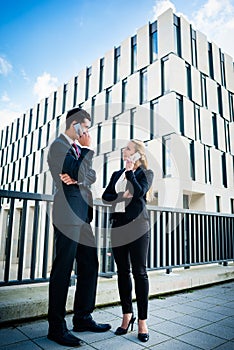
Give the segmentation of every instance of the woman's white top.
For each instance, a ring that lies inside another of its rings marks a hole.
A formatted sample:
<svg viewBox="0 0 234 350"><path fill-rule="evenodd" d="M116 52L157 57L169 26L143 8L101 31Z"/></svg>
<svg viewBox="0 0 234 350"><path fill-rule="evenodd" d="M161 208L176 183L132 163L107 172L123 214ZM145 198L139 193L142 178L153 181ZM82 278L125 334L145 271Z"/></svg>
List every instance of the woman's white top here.
<svg viewBox="0 0 234 350"><path fill-rule="evenodd" d="M117 193L121 192L125 192L126 190L127 180L125 176L125 172L123 172L120 177L117 181L115 187L115 189ZM118 212L125 212L125 202L124 200L122 201L117 203L116 206L115 211Z"/></svg>

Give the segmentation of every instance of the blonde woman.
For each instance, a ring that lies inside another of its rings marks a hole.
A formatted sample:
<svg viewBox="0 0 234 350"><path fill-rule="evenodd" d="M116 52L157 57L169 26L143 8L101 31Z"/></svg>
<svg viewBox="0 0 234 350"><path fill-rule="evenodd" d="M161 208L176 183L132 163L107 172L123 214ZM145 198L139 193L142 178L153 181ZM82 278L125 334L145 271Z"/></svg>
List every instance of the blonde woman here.
<svg viewBox="0 0 234 350"><path fill-rule="evenodd" d="M135 288L138 316L138 339L143 342L147 342L150 339L146 322L147 318L149 285L146 264L150 236L149 231L149 219L146 207L146 199L149 194L153 179L153 171L148 168L147 159L146 157L144 143L137 140L130 140L123 151L123 159L125 162L125 168L114 172L111 177L110 181L102 196L103 202L113 205L110 218L112 223L111 235L113 255L117 266L118 286L123 315L121 326L116 329L115 334L120 335L127 334L129 327L132 331L135 318L133 313L132 300L132 282L130 272L131 267L135 283Z"/></svg>

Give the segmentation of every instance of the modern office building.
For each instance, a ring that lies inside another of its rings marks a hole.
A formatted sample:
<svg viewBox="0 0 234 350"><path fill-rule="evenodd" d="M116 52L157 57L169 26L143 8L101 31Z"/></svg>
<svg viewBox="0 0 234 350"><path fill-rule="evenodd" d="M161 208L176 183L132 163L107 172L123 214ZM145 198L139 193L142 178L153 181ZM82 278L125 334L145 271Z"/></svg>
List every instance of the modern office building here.
<svg viewBox="0 0 234 350"><path fill-rule="evenodd" d="M86 67L57 89L0 132L0 159L1 163L0 178L0 189L53 194L53 185L46 159L49 143L66 128L64 123L66 112L75 106L79 106L89 111L93 119L91 131L95 152L94 167L99 175L93 189L95 197L99 198L113 170L121 166L121 150L130 138L142 139L146 144L150 166L155 172L153 187L155 197L154 203L161 207L187 208L197 210L212 212L234 213L234 70L233 59L214 43L208 41L206 35L194 29L184 17L175 15L170 8L156 19L154 23L148 23L109 51L102 57L96 59L90 67Z"/></svg>

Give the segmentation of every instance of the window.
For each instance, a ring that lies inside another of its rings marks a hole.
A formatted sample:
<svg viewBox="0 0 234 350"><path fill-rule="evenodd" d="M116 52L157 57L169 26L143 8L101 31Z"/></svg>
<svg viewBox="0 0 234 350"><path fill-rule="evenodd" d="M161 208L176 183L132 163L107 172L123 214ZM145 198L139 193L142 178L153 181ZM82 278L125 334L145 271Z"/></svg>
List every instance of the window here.
<svg viewBox="0 0 234 350"><path fill-rule="evenodd" d="M77 99L78 87L78 79L77 75L74 79L74 88L73 103L73 107L75 107L77 103Z"/></svg>
<svg viewBox="0 0 234 350"><path fill-rule="evenodd" d="M227 172L226 159L226 155L224 152L221 157L222 157L222 175L223 185L226 189L227 187Z"/></svg>
<svg viewBox="0 0 234 350"><path fill-rule="evenodd" d="M230 152L231 151L231 147L230 136L229 124L227 120L224 120L224 126L225 138L226 152Z"/></svg>
<svg viewBox="0 0 234 350"><path fill-rule="evenodd" d="M196 35L196 31L192 29L192 26L191 29L191 38L192 54L192 62L193 66L197 68L197 50Z"/></svg>
<svg viewBox="0 0 234 350"><path fill-rule="evenodd" d="M223 86L226 87L225 69L225 67L224 54L220 51L222 50L219 50L220 54L220 60L221 76L221 81Z"/></svg>
<svg viewBox="0 0 234 350"><path fill-rule="evenodd" d="M104 154L104 158L103 171L103 188L105 188L107 184L107 171L108 159L107 154Z"/></svg>
<svg viewBox="0 0 234 350"><path fill-rule="evenodd" d="M112 127L112 150L114 151L116 147L116 118L113 118Z"/></svg>
<svg viewBox="0 0 234 350"><path fill-rule="evenodd" d="M33 111L34 110L30 109L29 119L28 130L28 135L32 130L32 125Z"/></svg>
<svg viewBox="0 0 234 350"><path fill-rule="evenodd" d="M223 115L223 110L222 95L222 90L220 85L218 83L217 85L217 89L218 103L218 107L219 113L222 117Z"/></svg>
<svg viewBox="0 0 234 350"><path fill-rule="evenodd" d="M137 37L136 35L131 38L131 73L133 73L137 71Z"/></svg>
<svg viewBox="0 0 234 350"><path fill-rule="evenodd" d="M86 101L89 97L90 81L90 79L92 72L92 67L88 67L86 71L86 86L85 99Z"/></svg>
<svg viewBox="0 0 234 350"><path fill-rule="evenodd" d="M183 102L183 97L181 95L177 94L176 97L177 116L177 124L178 130L183 136L184 134L184 119Z"/></svg>
<svg viewBox="0 0 234 350"><path fill-rule="evenodd" d="M67 91L67 84L64 84L63 91L63 97L62 110L62 114L64 113L66 109L66 105Z"/></svg>
<svg viewBox="0 0 234 350"><path fill-rule="evenodd" d="M172 175L171 172L172 168L171 159L171 140L170 136L164 136L162 139L162 155L163 177L169 177Z"/></svg>
<svg viewBox="0 0 234 350"><path fill-rule="evenodd" d="M134 139L134 126L135 118L136 108L132 108L134 109L131 109L130 116L130 139Z"/></svg>
<svg viewBox="0 0 234 350"><path fill-rule="evenodd" d="M141 69L140 76L140 104L142 104L146 102L147 102L147 71L148 70L144 69L142 71Z"/></svg>
<svg viewBox="0 0 234 350"><path fill-rule="evenodd" d="M109 87L106 91L106 102L105 117L106 121L109 117L110 111L110 107L112 100L112 89L110 88Z"/></svg>
<svg viewBox="0 0 234 350"><path fill-rule="evenodd" d="M217 147L218 149L218 138L217 123L217 117L215 113L213 113L212 115L212 119L213 135L213 143L216 149Z"/></svg>
<svg viewBox="0 0 234 350"><path fill-rule="evenodd" d="M194 179L195 181L195 154L194 145L194 141L191 141L190 146L190 175L193 181Z"/></svg>
<svg viewBox="0 0 234 350"><path fill-rule="evenodd" d="M57 118L56 121L56 138L59 134L60 122L60 118Z"/></svg>
<svg viewBox="0 0 234 350"><path fill-rule="evenodd" d="M38 102L37 107L36 122L36 130L38 128L39 122L40 109L40 105Z"/></svg>
<svg viewBox="0 0 234 350"><path fill-rule="evenodd" d="M195 137L196 140L201 140L201 131L200 114L200 106L196 104L194 104L194 115Z"/></svg>
<svg viewBox="0 0 234 350"><path fill-rule="evenodd" d="M48 146L50 134L50 123L48 123L47 126L47 131L46 142L46 146Z"/></svg>
<svg viewBox="0 0 234 350"><path fill-rule="evenodd" d="M234 198L231 198L230 200L231 214L234 214Z"/></svg>
<svg viewBox="0 0 234 350"><path fill-rule="evenodd" d="M99 91L100 93L103 89L104 72L104 58L101 58L100 61L100 70L99 85Z"/></svg>
<svg viewBox="0 0 234 350"><path fill-rule="evenodd" d="M57 91L54 92L53 108L53 119L54 119L56 115L56 111L57 99Z"/></svg>
<svg viewBox="0 0 234 350"><path fill-rule="evenodd" d="M27 135L24 139L24 143L23 154L23 158L26 154L27 144ZM13 161L13 158L12 159Z"/></svg>
<svg viewBox="0 0 234 350"><path fill-rule="evenodd" d="M220 196L216 196L216 211L219 212L220 212Z"/></svg>
<svg viewBox="0 0 234 350"><path fill-rule="evenodd" d="M25 136L24 135L25 129L25 122L26 116L27 115L23 114L22 121L22 132L21 137Z"/></svg>
<svg viewBox="0 0 234 350"><path fill-rule="evenodd" d="M44 111L44 119L43 124L45 124L47 120L48 106L48 98L45 98Z"/></svg>
<svg viewBox="0 0 234 350"><path fill-rule="evenodd" d="M175 52L180 58L181 56L181 43L180 26L180 18L175 15L174 16L174 38L175 48Z"/></svg>
<svg viewBox="0 0 234 350"><path fill-rule="evenodd" d="M214 74L213 59L212 45L209 41L208 43L208 60L209 70L209 74L211 79L214 79Z"/></svg>
<svg viewBox="0 0 234 350"><path fill-rule="evenodd" d="M38 145L37 150L39 150L41 146L42 131L42 129L40 126L38 134Z"/></svg>
<svg viewBox="0 0 234 350"><path fill-rule="evenodd" d="M158 43L157 26L157 21L156 21L151 24L150 25L150 61L151 63L155 61L157 59L158 55Z"/></svg>
<svg viewBox="0 0 234 350"><path fill-rule="evenodd" d="M201 73L201 90L202 102L202 106L207 108L208 107L207 102L207 92L206 81L206 77L205 75Z"/></svg>
<svg viewBox="0 0 234 350"><path fill-rule="evenodd" d="M126 106L127 90L127 78L123 80L122 83L122 113L126 110Z"/></svg>
<svg viewBox="0 0 234 350"><path fill-rule="evenodd" d="M92 97L91 108L91 127L94 123L95 109L96 100L96 96L94 96Z"/></svg>
<svg viewBox="0 0 234 350"><path fill-rule="evenodd" d="M101 137L101 124L98 124L97 129L97 155L101 154L100 153L100 149Z"/></svg>
<svg viewBox="0 0 234 350"><path fill-rule="evenodd" d="M229 97L229 105L230 121L233 122L234 122L234 95L230 92L228 93Z"/></svg>
<svg viewBox="0 0 234 350"><path fill-rule="evenodd" d="M210 184L211 182L211 170L210 153L210 147L209 147L205 145L204 146L204 155L205 171L205 182Z"/></svg>
<svg viewBox="0 0 234 350"><path fill-rule="evenodd" d="M183 194L183 209L189 209L189 195L187 195Z"/></svg>
<svg viewBox="0 0 234 350"><path fill-rule="evenodd" d="M187 84L187 96L191 101L192 99L192 86L191 71L191 66L187 63L185 64L186 68Z"/></svg>
<svg viewBox="0 0 234 350"><path fill-rule="evenodd" d="M150 140L154 139L155 135L155 122L157 118L158 106L158 99L154 99L156 100L152 100L150 104Z"/></svg>
<svg viewBox="0 0 234 350"><path fill-rule="evenodd" d="M169 91L169 71L168 67L169 63L169 57L167 56L161 60L161 76L162 82L161 80L162 91L162 95Z"/></svg>
<svg viewBox="0 0 234 350"><path fill-rule="evenodd" d="M120 70L120 54L121 50L120 46L116 48L115 47L114 56L114 84L118 82L120 79L120 74L119 76Z"/></svg>

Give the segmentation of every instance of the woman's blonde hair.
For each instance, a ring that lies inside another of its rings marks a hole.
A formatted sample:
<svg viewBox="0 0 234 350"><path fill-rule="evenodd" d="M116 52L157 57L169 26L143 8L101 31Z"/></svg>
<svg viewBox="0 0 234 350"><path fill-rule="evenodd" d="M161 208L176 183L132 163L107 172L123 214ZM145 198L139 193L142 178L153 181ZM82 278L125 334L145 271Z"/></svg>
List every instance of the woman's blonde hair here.
<svg viewBox="0 0 234 350"><path fill-rule="evenodd" d="M140 157L139 161L144 168L147 169L148 169L148 162L146 154L144 142L141 141L136 139L131 139L133 140L129 140L134 144L135 150L135 152L137 152L141 155L141 159ZM147 202L151 202L153 200L153 196L152 185L146 195Z"/></svg>

